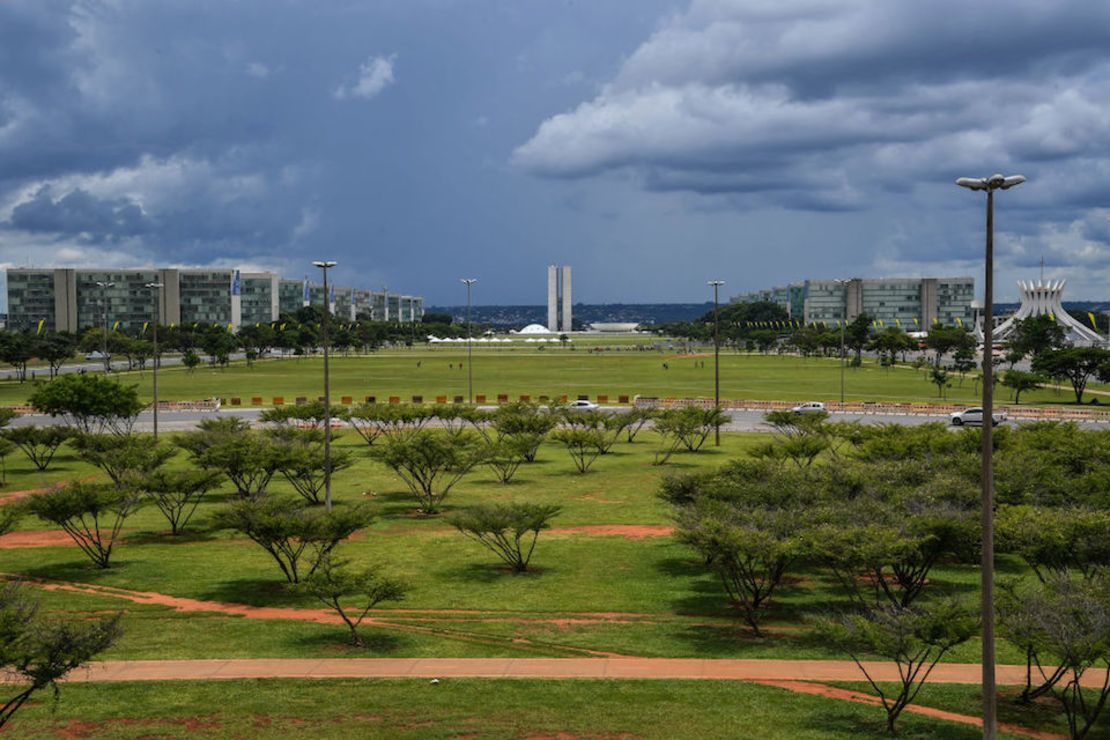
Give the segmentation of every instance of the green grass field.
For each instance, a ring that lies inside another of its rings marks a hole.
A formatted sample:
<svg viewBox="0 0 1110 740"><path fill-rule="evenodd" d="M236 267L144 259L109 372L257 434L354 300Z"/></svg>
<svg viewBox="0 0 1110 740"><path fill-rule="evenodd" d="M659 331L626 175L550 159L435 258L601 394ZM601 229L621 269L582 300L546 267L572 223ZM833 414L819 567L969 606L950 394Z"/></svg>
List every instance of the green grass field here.
<svg viewBox="0 0 1110 740"><path fill-rule="evenodd" d="M103 658L139 659L267 657L573 657L599 652L658 657L844 659L808 634L805 621L848 602L824 572L802 563L777 595L763 639L753 637L730 607L718 582L688 550L666 535L635 539L576 531L541 534L530 574L511 576L490 553L453 530L441 516L421 517L407 491L391 472L370 458L359 436L341 432L336 444L355 453L357 464L335 476L337 506L368 502L378 516L372 527L337 551L357 565L376 563L408 584L406 600L374 610L379 623L363 628L367 648L349 647L342 626L298 621L248 619L215 611L183 612L101 594L43 591L46 608L77 617L123 609L125 636ZM478 731L481 737L548 736L561 731L588 737L738 736L828 738L880 733L881 710L759 686L708 682L626 682L452 681L430 694L427 683L411 681L334 682L246 681L225 683L65 686L57 709L47 695L17 720L20 736L52 736L72 726L89 736L107 737L280 735L309 726L315 736L441 737ZM0 549L0 571L39 578L136 590L218 602L280 607L319 607L310 597L286 590L277 568L259 546L227 532L211 531L207 522L233 491L226 485L201 506L188 534L173 539L157 510L147 506L128 520L110 570L95 570L73 544ZM659 440L646 431L632 444L620 443L585 475L577 475L566 452L551 442L506 486L482 468L465 477L445 501L444 512L486 501L521 500L560 504L559 529L607 525L668 525L670 511L656 496L662 475L718 466L762 441L762 434L723 434L723 447L677 455L663 468L650 465ZM55 469L40 475L16 452L7 459L9 492L99 475L63 447ZM977 598L978 578L975 568L946 565L931 573L932 589ZM978 736L970 729L913 716L905 724L908 737ZM937 701L974 714L967 692L941 693ZM978 661L979 645L969 642L946 659L961 662ZM998 569L1008 576L1025 572L1017 561L1002 556ZM1022 653L1001 642L999 661L1021 663ZM22 532L47 531L42 521L24 519ZM275 481L272 491L291 492L287 483ZM582 617L621 612L621 619ZM182 453L170 465L186 466Z"/></svg>
<svg viewBox="0 0 1110 740"><path fill-rule="evenodd" d="M607 395L614 404L619 396L714 397L713 353L686 355L655 351L562 349L553 347L545 350L485 349L476 351L473 358L474 393L494 402L500 393L510 396ZM333 399L397 396L406 401L416 394L431 402L438 396L467 396L466 349L455 348L381 352L366 356L334 357L330 366ZM268 406L277 395L292 403L296 397L316 398L322 394L322 360L318 357L263 360L250 368L239 362L225 369L202 367L191 372L182 367L168 366L159 372L160 398L178 400L239 397L245 406L257 395ZM721 396L726 399L839 401L841 372L837 359L726 353L721 354ZM850 401L937 402L937 387L929 382L924 372L903 364L885 369L869 359L860 368L848 368L844 374L845 398ZM954 403L975 403L979 389L972 371L962 381L955 375L945 397ZM1070 390L1046 389L1022 395L1022 404L1066 404L1075 400ZM33 385L0 380L0 403L22 403ZM152 379L150 371L117 374L122 381L136 384L145 399L152 398ZM997 394L1001 404L1009 400L1009 391L1000 387ZM1106 391L1104 386L1090 385L1090 391Z"/></svg>

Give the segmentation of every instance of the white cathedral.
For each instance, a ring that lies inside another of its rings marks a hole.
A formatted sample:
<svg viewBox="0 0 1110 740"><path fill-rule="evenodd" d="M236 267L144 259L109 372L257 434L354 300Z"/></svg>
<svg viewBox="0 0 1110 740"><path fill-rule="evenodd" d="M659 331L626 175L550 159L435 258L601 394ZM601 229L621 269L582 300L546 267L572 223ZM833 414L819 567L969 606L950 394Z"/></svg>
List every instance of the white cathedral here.
<svg viewBox="0 0 1110 740"><path fill-rule="evenodd" d="M1041 315L1049 315L1064 329L1067 341L1079 345L1088 345L1105 343L1106 339L1089 327L1073 318L1062 305L1062 294L1067 281L1063 280L1018 281L1018 285L1021 295L1021 305L1017 311L994 329L993 341L1005 341L1013 332L1017 321L1030 317ZM976 336L982 341L983 335L981 324L976 326Z"/></svg>

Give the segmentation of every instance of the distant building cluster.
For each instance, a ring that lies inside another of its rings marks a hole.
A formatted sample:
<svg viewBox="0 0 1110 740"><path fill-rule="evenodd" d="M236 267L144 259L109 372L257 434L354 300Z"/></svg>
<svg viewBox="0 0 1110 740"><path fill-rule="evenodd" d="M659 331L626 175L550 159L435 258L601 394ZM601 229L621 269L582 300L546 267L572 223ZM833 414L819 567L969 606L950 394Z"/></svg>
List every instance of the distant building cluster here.
<svg viewBox="0 0 1110 740"><path fill-rule="evenodd" d="M117 269L21 268L7 270L8 328L13 330L36 329L42 321L43 331L74 331L107 324L129 330L156 318L161 325L203 323L229 325L232 329L258 323L268 323L308 305L324 306L324 286L307 280L285 279L275 273L205 268L188 269L172 268ZM417 322L424 316L423 297L341 286L330 286L330 308L334 315L354 321L361 318L379 321ZM146 286L161 283L161 289Z"/></svg>
<svg viewBox="0 0 1110 740"><path fill-rule="evenodd" d="M735 303L769 301L782 307L791 318L811 322L852 321L862 313L887 325L899 325L911 330L915 327L926 328L935 324L972 326L976 312L974 308L974 277L938 277L934 278L828 279L810 280L734 296L729 300Z"/></svg>

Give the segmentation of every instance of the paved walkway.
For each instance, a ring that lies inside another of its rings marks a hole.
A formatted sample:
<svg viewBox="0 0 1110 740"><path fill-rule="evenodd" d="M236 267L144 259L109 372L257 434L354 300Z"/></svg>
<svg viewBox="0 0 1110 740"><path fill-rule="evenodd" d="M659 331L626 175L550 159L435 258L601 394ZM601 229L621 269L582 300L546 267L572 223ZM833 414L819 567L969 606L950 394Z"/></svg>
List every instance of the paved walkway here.
<svg viewBox="0 0 1110 740"><path fill-rule="evenodd" d="M784 681L860 681L864 679L853 661L827 660L689 659L655 658L399 658L341 659L260 659L133 661L99 661L73 673L67 680L80 682L111 681L195 680L277 678L314 679L333 678L487 678L542 679L694 679ZM979 684L980 668L977 664L939 664L930 676L930 683ZM895 663L868 662L863 664L877 681L898 681L898 672ZM998 667L998 682L1005 685L1023 685L1025 666L1005 665ZM1102 684L1091 675L1091 686Z"/></svg>

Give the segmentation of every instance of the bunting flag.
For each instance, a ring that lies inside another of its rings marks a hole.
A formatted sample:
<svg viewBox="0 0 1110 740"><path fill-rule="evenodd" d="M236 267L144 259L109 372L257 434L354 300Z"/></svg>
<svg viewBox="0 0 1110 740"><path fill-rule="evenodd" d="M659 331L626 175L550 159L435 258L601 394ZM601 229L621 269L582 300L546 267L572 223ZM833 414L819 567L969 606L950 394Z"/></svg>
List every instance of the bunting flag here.
<svg viewBox="0 0 1110 740"><path fill-rule="evenodd" d="M914 324L915 326L919 326L919 320L916 316L914 319Z"/></svg>
<svg viewBox="0 0 1110 740"><path fill-rule="evenodd" d="M958 316L954 318L956 319L955 320L960 327L962 328L963 326L962 319Z"/></svg>
<svg viewBox="0 0 1110 740"><path fill-rule="evenodd" d="M172 329L175 328L176 324L172 322L171 323L168 327Z"/></svg>
<svg viewBox="0 0 1110 740"><path fill-rule="evenodd" d="M1056 322L1056 318L1053 312L1049 312L1049 314L1048 314L1050 318L1053 322Z"/></svg>
<svg viewBox="0 0 1110 740"><path fill-rule="evenodd" d="M1088 315L1093 328L1097 331L1099 330L1095 315L1092 312L1088 312Z"/></svg>
<svg viewBox="0 0 1110 740"><path fill-rule="evenodd" d="M38 323L37 334L41 335L44 327L45 321L45 319L40 319Z"/></svg>
<svg viewBox="0 0 1110 740"><path fill-rule="evenodd" d="M121 321L117 320L113 325L112 330L116 332L119 328Z"/></svg>
<svg viewBox="0 0 1110 740"><path fill-rule="evenodd" d="M228 322L227 327L227 331L232 331L233 329L233 324L232 322Z"/></svg>
<svg viewBox="0 0 1110 740"><path fill-rule="evenodd" d="M878 319L880 328L885 328L885 324L884 320L880 319L879 320Z"/></svg>
<svg viewBox="0 0 1110 740"><path fill-rule="evenodd" d="M280 330L283 331L286 329L287 323L283 322L280 326Z"/></svg>
<svg viewBox="0 0 1110 740"><path fill-rule="evenodd" d="M895 321L897 327L900 328L901 328L900 318L896 318Z"/></svg>
<svg viewBox="0 0 1110 740"><path fill-rule="evenodd" d="M145 331L146 331L149 325L149 321L145 322L144 322L140 335L141 336L145 335Z"/></svg>

